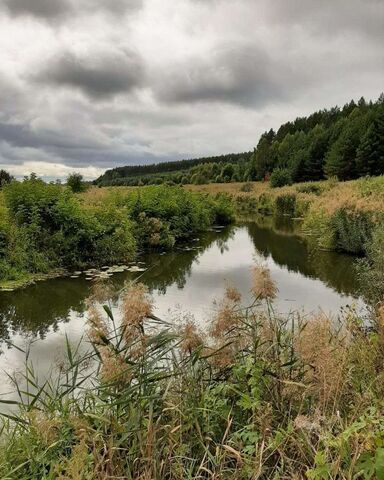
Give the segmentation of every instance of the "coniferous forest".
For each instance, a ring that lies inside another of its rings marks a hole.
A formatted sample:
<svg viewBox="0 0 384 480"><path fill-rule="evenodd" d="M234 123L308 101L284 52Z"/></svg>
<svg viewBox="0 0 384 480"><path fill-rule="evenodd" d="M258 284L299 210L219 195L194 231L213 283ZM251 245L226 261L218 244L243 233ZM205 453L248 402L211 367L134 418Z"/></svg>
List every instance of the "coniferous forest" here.
<svg viewBox="0 0 384 480"><path fill-rule="evenodd" d="M119 167L108 171L94 182L99 186L160 184L166 182L178 184L188 184L221 183L271 179L272 186L281 186L297 182L320 180L331 177L336 177L340 180L350 180L365 176L380 175L384 173L384 94L375 102L368 102L362 97L357 103L353 100L341 108L337 107L320 110L306 117L300 117L281 125L277 131L271 129L262 134L253 152L249 152L188 160L169 162L153 165Z"/></svg>

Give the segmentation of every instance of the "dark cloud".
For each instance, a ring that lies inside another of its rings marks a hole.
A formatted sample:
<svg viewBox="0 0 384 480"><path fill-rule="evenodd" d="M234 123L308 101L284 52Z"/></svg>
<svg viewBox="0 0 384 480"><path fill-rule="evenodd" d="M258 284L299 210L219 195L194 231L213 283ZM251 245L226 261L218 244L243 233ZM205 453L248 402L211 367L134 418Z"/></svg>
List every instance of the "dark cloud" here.
<svg viewBox="0 0 384 480"><path fill-rule="evenodd" d="M85 6L87 10L92 9L97 9L106 11L118 15L123 14L129 12L133 12L142 8L143 4L143 0L87 0L89 1L84 0Z"/></svg>
<svg viewBox="0 0 384 480"><path fill-rule="evenodd" d="M275 0L272 2L266 0L262 0L266 14L267 21L276 22L291 27L299 25L305 28L309 31L321 35L342 35L346 33L360 34L375 39L384 38L384 2L380 0L324 0L320 1L316 0Z"/></svg>
<svg viewBox="0 0 384 480"><path fill-rule="evenodd" d="M20 157L14 152L26 149L33 149L43 152L44 161L55 163L60 159L67 165L75 167L84 167L91 163L95 166L105 166L110 163L123 165L127 162L137 162L142 163L147 160L158 161L161 157L151 154L142 147L149 147L148 142L141 142L137 139L131 137L129 145L120 145L124 148L119 149L112 143L107 145L95 138L82 138L81 132L71 131L60 131L44 129L33 129L29 124L23 124L0 122L0 146L6 144L7 158L13 161L24 160L24 156Z"/></svg>
<svg viewBox="0 0 384 480"><path fill-rule="evenodd" d="M48 164L50 173L55 162L70 167L110 168L116 165L150 162L252 149L260 133L297 116L364 96L375 99L383 88L384 62L382 47L384 40L384 0L182 0L178 3L173 0L0 0L1 43L0 86L0 164L21 166L31 160ZM25 21L25 17L35 18L37 22Z"/></svg>
<svg viewBox="0 0 384 480"><path fill-rule="evenodd" d="M122 93L128 93L143 84L145 79L144 68L141 58L134 52L126 50L116 50L108 52L85 56L80 56L73 53L66 53L54 58L43 68L41 72L34 76L34 79L41 83L54 86L71 87L77 88L90 97L97 99L107 99Z"/></svg>
<svg viewBox="0 0 384 480"><path fill-rule="evenodd" d="M272 100L276 101L287 97L289 88L292 84L291 79L291 72L288 67L284 72L284 67L277 62L273 62L266 53L252 45L242 45L236 47L232 46L224 47L210 55L207 59L188 58L182 65L175 65L172 71L168 72L162 82L155 87L156 96L164 102L177 103L210 102L218 102L238 104L244 106L260 107L265 105Z"/></svg>
<svg viewBox="0 0 384 480"><path fill-rule="evenodd" d="M69 0L4 0L4 6L9 13L14 16L23 16L28 15L43 19L53 19L61 17L70 12L72 6Z"/></svg>
<svg viewBox="0 0 384 480"><path fill-rule="evenodd" d="M143 0L4 0L3 8L12 16L29 16L49 21L56 20L63 20L70 16L74 18L78 15L99 12L107 12L118 15L135 11L141 8L143 4Z"/></svg>

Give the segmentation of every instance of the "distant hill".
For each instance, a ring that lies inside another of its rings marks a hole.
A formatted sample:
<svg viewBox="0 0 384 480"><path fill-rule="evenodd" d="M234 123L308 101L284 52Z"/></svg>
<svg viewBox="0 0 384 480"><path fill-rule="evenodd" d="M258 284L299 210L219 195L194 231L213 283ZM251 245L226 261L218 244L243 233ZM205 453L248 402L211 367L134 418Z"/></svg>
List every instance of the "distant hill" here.
<svg viewBox="0 0 384 480"><path fill-rule="evenodd" d="M362 97L357 103L353 100L342 107L320 110L306 117L299 117L282 125L276 132L272 129L263 133L253 152L249 152L186 160L167 162L150 165L121 167L109 170L94 182L98 186L160 184L165 182L179 184L195 183L196 184L271 179L272 186L279 186L295 182L318 180L328 177L338 177L341 181L367 176L384 175L384 94L375 102L367 101Z"/></svg>

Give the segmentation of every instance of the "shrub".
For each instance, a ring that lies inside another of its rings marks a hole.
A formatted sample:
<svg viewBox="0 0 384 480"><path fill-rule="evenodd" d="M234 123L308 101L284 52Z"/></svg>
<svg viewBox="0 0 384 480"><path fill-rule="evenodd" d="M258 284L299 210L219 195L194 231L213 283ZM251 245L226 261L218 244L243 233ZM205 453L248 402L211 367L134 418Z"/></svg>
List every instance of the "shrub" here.
<svg viewBox="0 0 384 480"><path fill-rule="evenodd" d="M332 225L331 216L323 209L311 207L309 210L304 219L303 226L303 231L308 237L309 242L312 247L330 250L335 249L335 233Z"/></svg>
<svg viewBox="0 0 384 480"><path fill-rule="evenodd" d="M252 183L248 182L246 182L240 187L240 191L246 193L248 193L252 191L253 189L254 188Z"/></svg>
<svg viewBox="0 0 384 480"><path fill-rule="evenodd" d="M263 213L264 214L269 215L273 214L274 210L274 201L271 195L266 194L268 193L264 193L259 196L258 200L257 209L259 213Z"/></svg>
<svg viewBox="0 0 384 480"><path fill-rule="evenodd" d="M13 178L6 170L2 169L0 171L0 189L1 189L6 185L10 183L13 179Z"/></svg>
<svg viewBox="0 0 384 480"><path fill-rule="evenodd" d="M383 302L384 296L384 223L382 222L373 229L371 241L365 246L367 257L358 261L357 266L358 275L360 287L363 295L369 303L376 307L379 302Z"/></svg>
<svg viewBox="0 0 384 480"><path fill-rule="evenodd" d="M129 213L134 220L138 221L140 213L145 213L146 218L153 218L161 220L164 224L168 226L170 234L176 241L186 239L195 232L202 231L214 222L221 220L226 223L232 220L233 216L233 208L230 201L226 196L220 195L215 198L204 195L192 193L178 186L173 187L169 186L152 186L141 189L128 197L126 201Z"/></svg>
<svg viewBox="0 0 384 480"><path fill-rule="evenodd" d="M281 215L285 215L292 216L292 218L295 214L296 202L296 195L294 194L289 193L285 194L282 194L277 196L275 200L275 210L276 214Z"/></svg>
<svg viewBox="0 0 384 480"><path fill-rule="evenodd" d="M234 210L234 206L231 197L225 194L220 193L216 195L213 199L208 197L206 199L209 206L210 206L212 223L218 224L222 225L231 223L235 218Z"/></svg>
<svg viewBox="0 0 384 480"><path fill-rule="evenodd" d="M257 198L253 196L249 196L237 195L235 199L235 205L236 211L240 213L240 214L253 213L257 212L258 203Z"/></svg>
<svg viewBox="0 0 384 480"><path fill-rule="evenodd" d="M122 215L118 209L110 208L106 205L93 209L84 207L76 197L69 191L57 185L48 185L41 181L33 178L20 183L14 182L5 188L5 198L10 214L11 219L14 223L9 240L8 257L9 263L32 273L48 270L53 267L68 267L108 261L124 261L132 257L134 250L134 242L127 216Z"/></svg>
<svg viewBox="0 0 384 480"><path fill-rule="evenodd" d="M77 173L71 173L67 178L66 185L71 189L73 193L78 193L83 192L86 188L83 177L81 174Z"/></svg>
<svg viewBox="0 0 384 480"><path fill-rule="evenodd" d="M370 212L350 210L347 208L339 208L333 215L331 221L331 226L334 232L334 247L339 250L354 254L362 255L366 252L366 248L370 241L371 240L374 224L372 220L372 215Z"/></svg>
<svg viewBox="0 0 384 480"><path fill-rule="evenodd" d="M293 181L291 173L289 169L282 168L278 168L273 171L273 172L270 178L270 184L272 188L276 188L281 187L288 185L292 185Z"/></svg>

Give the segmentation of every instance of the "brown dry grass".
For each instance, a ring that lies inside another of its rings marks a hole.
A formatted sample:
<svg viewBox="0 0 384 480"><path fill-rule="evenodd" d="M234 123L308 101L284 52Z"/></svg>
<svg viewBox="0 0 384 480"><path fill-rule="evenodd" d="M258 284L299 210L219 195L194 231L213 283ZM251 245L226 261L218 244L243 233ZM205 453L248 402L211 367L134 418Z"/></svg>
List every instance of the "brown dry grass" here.
<svg viewBox="0 0 384 480"><path fill-rule="evenodd" d="M324 210L326 213L331 214L341 207L346 207L357 210L375 212L384 212L384 183L380 178L364 179L343 182L339 182L332 180L313 182L311 184L319 187L321 191L319 195L312 193L303 193L299 191L302 186L308 184L297 184L280 188L271 188L267 182L252 182L253 188L250 192L246 193L241 191L242 183L209 184L207 185L189 185L184 187L191 191L213 194L222 193L226 193L235 196L239 196L251 198L258 198L264 193L273 199L282 194L296 194L298 201L311 204L311 208L318 210ZM369 186L375 187L370 191ZM363 186L365 181L367 189Z"/></svg>

